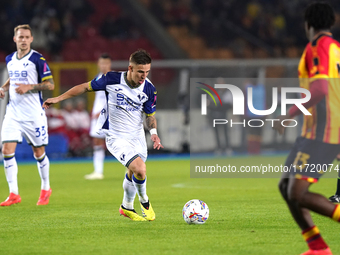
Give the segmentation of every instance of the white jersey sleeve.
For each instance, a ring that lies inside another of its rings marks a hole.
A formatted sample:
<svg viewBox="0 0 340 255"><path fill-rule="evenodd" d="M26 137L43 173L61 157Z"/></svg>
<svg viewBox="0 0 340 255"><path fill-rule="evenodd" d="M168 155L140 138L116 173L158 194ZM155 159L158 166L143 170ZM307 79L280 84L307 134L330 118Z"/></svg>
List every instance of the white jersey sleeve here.
<svg viewBox="0 0 340 255"><path fill-rule="evenodd" d="M99 114L106 104L106 95L105 91L96 91L95 93L95 97L92 110L92 116ZM99 80L102 76L104 74L100 73L95 79L95 80Z"/></svg>

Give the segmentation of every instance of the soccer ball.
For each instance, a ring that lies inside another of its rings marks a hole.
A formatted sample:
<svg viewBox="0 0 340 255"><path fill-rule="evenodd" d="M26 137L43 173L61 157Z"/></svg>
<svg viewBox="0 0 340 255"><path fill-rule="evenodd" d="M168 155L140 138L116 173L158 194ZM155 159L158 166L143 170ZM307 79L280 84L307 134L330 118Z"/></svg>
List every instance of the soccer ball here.
<svg viewBox="0 0 340 255"><path fill-rule="evenodd" d="M208 218L209 216L209 209L206 203L202 201L197 199L194 199L189 201L184 205L182 213L183 215L184 221L189 224L204 224Z"/></svg>

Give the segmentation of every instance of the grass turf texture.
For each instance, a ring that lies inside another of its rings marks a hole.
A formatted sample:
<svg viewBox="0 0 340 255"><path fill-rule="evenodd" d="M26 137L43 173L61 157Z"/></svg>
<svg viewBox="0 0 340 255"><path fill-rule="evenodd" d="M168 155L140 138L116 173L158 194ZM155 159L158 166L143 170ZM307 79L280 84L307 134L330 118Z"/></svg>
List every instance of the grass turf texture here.
<svg viewBox="0 0 340 255"><path fill-rule="evenodd" d="M152 222L134 222L119 215L118 209L122 199L122 182L124 175L124 169L118 162L105 162L105 180L87 181L82 177L92 171L92 163L51 163L51 186L53 190L49 206L36 206L40 190L40 180L35 164L19 165L19 189L22 199L21 204L0 208L0 254L160 254L299 254L305 251L307 247L298 229L279 194L277 186L278 179L194 179L189 177L189 160L171 160L167 161L147 161L148 177L148 193L156 214L156 220ZM210 209L210 217L205 225L187 225L182 218L182 208L187 201L196 198L206 201ZM337 238L340 226L332 220L313 214L314 219L326 241L330 246L334 254L340 254L340 244ZM336 187L336 180L324 178L311 189L327 195L332 195ZM4 173L0 179L0 187L1 201L9 195ZM255 157L264 162L284 163L284 157ZM256 158L233 158L231 163L241 165L247 160L252 160ZM140 213L137 197L135 203L136 212Z"/></svg>

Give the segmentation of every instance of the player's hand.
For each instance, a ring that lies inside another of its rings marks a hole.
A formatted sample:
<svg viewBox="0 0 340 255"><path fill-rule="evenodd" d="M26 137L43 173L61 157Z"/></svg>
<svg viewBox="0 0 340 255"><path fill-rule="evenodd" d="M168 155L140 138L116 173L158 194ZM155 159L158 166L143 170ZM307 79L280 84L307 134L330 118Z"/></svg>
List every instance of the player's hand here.
<svg viewBox="0 0 340 255"><path fill-rule="evenodd" d="M59 99L56 97L52 98L49 98L44 102L42 106L44 109L48 109L51 105L59 102Z"/></svg>
<svg viewBox="0 0 340 255"><path fill-rule="evenodd" d="M153 147L155 149L160 150L158 149L163 148L165 147L161 144L160 137L159 139L158 135L154 134L152 135L151 136L151 140L154 142Z"/></svg>
<svg viewBox="0 0 340 255"><path fill-rule="evenodd" d="M101 113L101 112L98 113L91 116L92 119L98 119Z"/></svg>
<svg viewBox="0 0 340 255"><path fill-rule="evenodd" d="M0 97L2 100L5 96L5 93L3 89L0 89Z"/></svg>
<svg viewBox="0 0 340 255"><path fill-rule="evenodd" d="M286 118L285 116L281 116L278 121L274 121L273 128L274 130L278 131L278 132L281 136L284 132L285 128L286 127L282 126L281 122Z"/></svg>
<svg viewBox="0 0 340 255"><path fill-rule="evenodd" d="M336 157L337 161L340 161L340 152Z"/></svg>
<svg viewBox="0 0 340 255"><path fill-rule="evenodd" d="M26 93L32 89L32 85L30 84L24 84L16 83L17 87L18 86L15 90L17 93L21 95Z"/></svg>

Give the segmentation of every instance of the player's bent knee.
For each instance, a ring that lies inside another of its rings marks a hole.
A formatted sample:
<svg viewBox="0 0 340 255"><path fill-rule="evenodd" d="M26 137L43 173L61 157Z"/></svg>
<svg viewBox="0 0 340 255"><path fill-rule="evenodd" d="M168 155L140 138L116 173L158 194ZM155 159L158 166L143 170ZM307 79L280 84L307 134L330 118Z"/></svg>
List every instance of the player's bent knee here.
<svg viewBox="0 0 340 255"><path fill-rule="evenodd" d="M304 205L305 197L306 193L307 195L308 190L304 191L299 190L292 188L289 190L288 191L288 202L296 204L300 205L298 206L302 206Z"/></svg>
<svg viewBox="0 0 340 255"><path fill-rule="evenodd" d="M292 179L290 180L293 182L289 183L287 191L288 191L288 200L293 203L298 203L298 205L303 207L306 203L307 195L309 194L309 190L310 183L304 180Z"/></svg>
<svg viewBox="0 0 340 255"><path fill-rule="evenodd" d="M140 180L144 180L146 176L146 173L144 172L138 172L134 173L135 177Z"/></svg>
<svg viewBox="0 0 340 255"><path fill-rule="evenodd" d="M135 178L141 179L145 179L146 173L146 166L143 160L139 157L137 158L131 162L131 163L128 167L129 170L133 172L133 174L137 177Z"/></svg>
<svg viewBox="0 0 340 255"><path fill-rule="evenodd" d="M45 147L43 146L41 147L32 147L34 156L36 158L40 158L45 152Z"/></svg>
<svg viewBox="0 0 340 255"><path fill-rule="evenodd" d="M146 174L146 170L145 167L141 166L142 167L136 168L132 171L136 178L141 180L145 179Z"/></svg>

